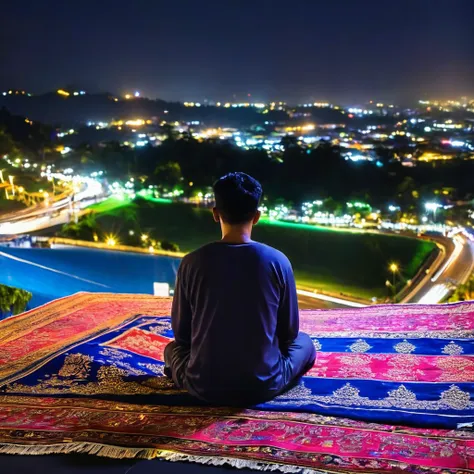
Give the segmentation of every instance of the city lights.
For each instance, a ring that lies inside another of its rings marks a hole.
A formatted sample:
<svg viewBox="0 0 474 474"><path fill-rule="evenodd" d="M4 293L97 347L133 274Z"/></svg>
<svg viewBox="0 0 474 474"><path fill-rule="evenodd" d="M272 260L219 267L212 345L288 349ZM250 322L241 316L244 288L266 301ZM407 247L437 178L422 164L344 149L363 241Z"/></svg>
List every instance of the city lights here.
<svg viewBox="0 0 474 474"><path fill-rule="evenodd" d="M425 204L425 208L430 211L436 212L436 210L442 207L442 205L438 203L430 202L429 202Z"/></svg>
<svg viewBox="0 0 474 474"><path fill-rule="evenodd" d="M134 127L139 127L144 125L145 124L145 120L143 119L136 119L132 120L129 120L125 122L126 125Z"/></svg>

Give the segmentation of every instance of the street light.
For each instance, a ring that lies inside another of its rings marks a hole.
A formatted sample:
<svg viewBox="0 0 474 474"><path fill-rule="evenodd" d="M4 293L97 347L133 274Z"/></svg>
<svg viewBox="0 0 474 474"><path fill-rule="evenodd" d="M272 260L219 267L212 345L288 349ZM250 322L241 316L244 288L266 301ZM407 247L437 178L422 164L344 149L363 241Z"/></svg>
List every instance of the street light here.
<svg viewBox="0 0 474 474"><path fill-rule="evenodd" d="M395 263L391 263L389 267L389 268L393 275L393 282L394 294L395 292L395 276L399 269L397 264Z"/></svg>
<svg viewBox="0 0 474 474"><path fill-rule="evenodd" d="M390 297L390 293L391 293L390 289L391 287L393 288L392 284L388 278L385 282L385 285L387 289L388 293L388 297Z"/></svg>
<svg viewBox="0 0 474 474"><path fill-rule="evenodd" d="M115 236L111 234L105 236L105 242L107 245L112 247L118 244L118 238Z"/></svg>
<svg viewBox="0 0 474 474"><path fill-rule="evenodd" d="M11 185L12 189L12 195L15 196L15 192L13 180L14 180L14 176L9 175L11 176L9 176L9 181Z"/></svg>
<svg viewBox="0 0 474 474"><path fill-rule="evenodd" d="M52 182L53 190L53 197L55 194L55 183L54 178L50 176L49 178L48 176L48 181L51 182Z"/></svg>
<svg viewBox="0 0 474 474"><path fill-rule="evenodd" d="M441 204L433 202L429 202L425 204L425 208L429 211L432 211L433 213L433 221L436 222L436 213L437 209L441 208L442 206Z"/></svg>

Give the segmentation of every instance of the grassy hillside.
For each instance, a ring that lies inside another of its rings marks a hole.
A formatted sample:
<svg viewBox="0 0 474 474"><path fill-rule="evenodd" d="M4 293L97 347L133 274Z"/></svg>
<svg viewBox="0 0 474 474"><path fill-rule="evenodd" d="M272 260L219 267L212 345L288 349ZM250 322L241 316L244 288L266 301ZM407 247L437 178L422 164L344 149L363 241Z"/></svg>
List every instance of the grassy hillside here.
<svg viewBox="0 0 474 474"><path fill-rule="evenodd" d="M388 293L384 282L392 277L387 268L391 262L396 262L401 269L401 276L406 279L410 279L427 256L434 249L434 244L404 237L345 232L296 224L267 222L263 221L256 226L253 238L283 251L292 261L298 284L329 291L362 296L368 298L375 296L382 297ZM148 233L158 240L166 240L176 242L182 251L191 251L206 243L220 238L220 230L218 224L214 223L209 210L194 208L185 204L153 202L142 200L117 207L110 205L99 205L95 210L99 212L98 220L101 226L118 235L125 235L131 230L142 233Z"/></svg>

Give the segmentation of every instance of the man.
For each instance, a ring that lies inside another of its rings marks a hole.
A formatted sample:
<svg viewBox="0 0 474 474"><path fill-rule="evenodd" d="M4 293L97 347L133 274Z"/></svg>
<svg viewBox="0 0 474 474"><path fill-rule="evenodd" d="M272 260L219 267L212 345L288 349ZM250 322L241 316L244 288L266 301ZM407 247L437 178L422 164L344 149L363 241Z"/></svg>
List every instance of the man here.
<svg viewBox="0 0 474 474"><path fill-rule="evenodd" d="M314 364L316 353L310 337L299 331L299 317L296 289L291 264L284 254L268 246L251 240L252 229L260 217L259 205L262 195L262 188L258 181L243 173L229 173L213 184L216 204L213 210L214 221L221 223L222 240L206 245L184 257L178 271L172 309L172 327L176 339L165 348L165 372L177 385L203 401L217 404L234 405L255 404L269 400L290 386Z"/></svg>

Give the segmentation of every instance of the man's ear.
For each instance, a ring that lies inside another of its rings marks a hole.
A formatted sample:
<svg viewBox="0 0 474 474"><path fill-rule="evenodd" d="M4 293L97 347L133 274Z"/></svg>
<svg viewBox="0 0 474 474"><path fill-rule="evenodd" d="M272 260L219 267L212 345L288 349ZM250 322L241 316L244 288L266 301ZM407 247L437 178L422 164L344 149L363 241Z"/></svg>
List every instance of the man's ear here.
<svg viewBox="0 0 474 474"><path fill-rule="evenodd" d="M216 207L213 207L212 212L214 221L218 223L220 222L220 216L218 211Z"/></svg>
<svg viewBox="0 0 474 474"><path fill-rule="evenodd" d="M261 211L259 210L258 209L253 219L252 224L255 225L257 224L260 219L261 215Z"/></svg>

